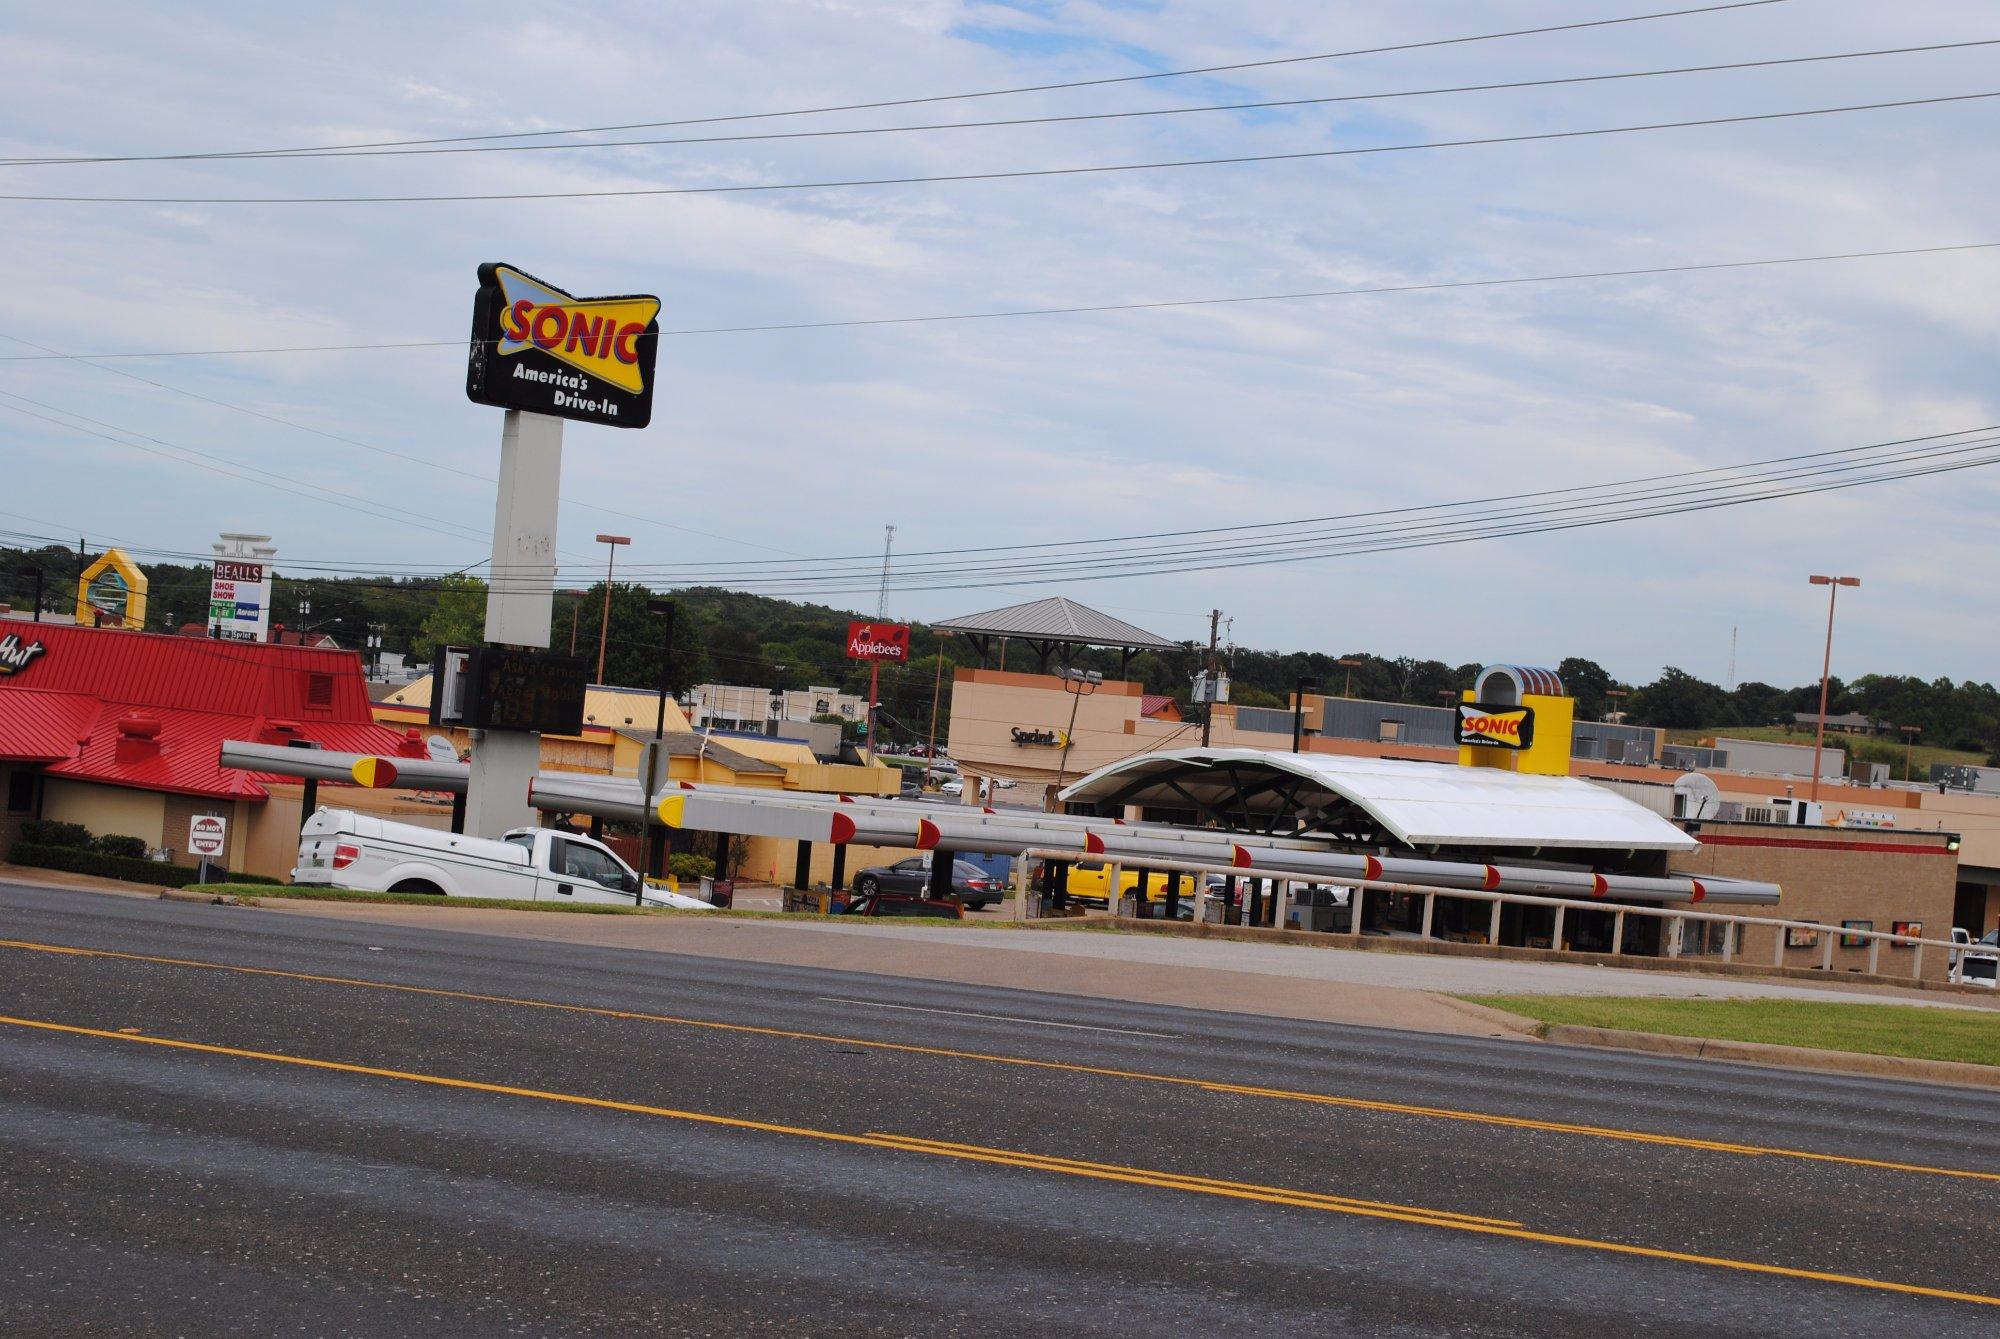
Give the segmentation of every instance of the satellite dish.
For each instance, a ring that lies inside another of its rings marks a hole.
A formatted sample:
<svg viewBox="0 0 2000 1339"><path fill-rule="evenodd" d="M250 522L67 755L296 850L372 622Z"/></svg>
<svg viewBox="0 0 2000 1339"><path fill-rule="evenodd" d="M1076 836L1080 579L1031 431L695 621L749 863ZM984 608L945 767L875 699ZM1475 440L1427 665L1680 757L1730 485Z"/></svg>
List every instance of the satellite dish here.
<svg viewBox="0 0 2000 1339"><path fill-rule="evenodd" d="M1721 802L1720 791L1713 781L1701 773L1689 772L1678 778L1674 784L1679 818L1699 819L1718 814Z"/></svg>
<svg viewBox="0 0 2000 1339"><path fill-rule="evenodd" d="M437 734L431 734L426 741L426 753L430 760L443 763L454 763L458 761L458 755L455 747L448 738Z"/></svg>

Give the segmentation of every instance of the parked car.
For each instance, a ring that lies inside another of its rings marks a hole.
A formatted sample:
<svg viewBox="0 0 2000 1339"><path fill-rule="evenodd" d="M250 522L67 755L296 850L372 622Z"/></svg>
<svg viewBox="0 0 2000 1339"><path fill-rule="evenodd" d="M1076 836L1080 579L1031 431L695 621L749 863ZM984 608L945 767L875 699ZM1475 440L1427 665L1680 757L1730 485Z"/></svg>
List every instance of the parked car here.
<svg viewBox="0 0 2000 1339"><path fill-rule="evenodd" d="M959 902L892 894L876 893L856 897L843 908L841 914L880 917L938 917L950 919L963 919L963 908Z"/></svg>
<svg viewBox="0 0 2000 1339"><path fill-rule="evenodd" d="M2000 989L2000 926L1975 942L1969 932L1959 928L1952 929L1953 950L1950 955L1950 979L1955 982Z"/></svg>
<svg viewBox="0 0 2000 1339"><path fill-rule="evenodd" d="M892 865L866 868L857 873L853 881L854 891L860 898L880 894L921 896L930 890L931 856L925 855L902 860ZM952 895L969 908L983 909L1003 900L1005 885L979 866L963 860L954 860L952 875Z"/></svg>
<svg viewBox="0 0 2000 1339"><path fill-rule="evenodd" d="M583 835L545 828L519 828L491 840L324 807L310 817L301 830L297 865L291 881L302 886L533 901L612 903L713 911L710 903L650 885L639 899L640 877L605 845Z"/></svg>
<svg viewBox="0 0 2000 1339"><path fill-rule="evenodd" d="M1110 864L1091 865L1070 864L1064 889L1071 900L1090 907L1109 908ZM1165 871L1150 871L1144 898L1149 902L1165 900L1168 876ZM1138 870L1136 866L1122 867L1118 896L1137 896ZM1210 896L1223 896L1226 892L1228 879L1218 874L1205 875ZM1191 906L1195 890L1194 877L1184 874L1181 880L1180 893L1183 906Z"/></svg>

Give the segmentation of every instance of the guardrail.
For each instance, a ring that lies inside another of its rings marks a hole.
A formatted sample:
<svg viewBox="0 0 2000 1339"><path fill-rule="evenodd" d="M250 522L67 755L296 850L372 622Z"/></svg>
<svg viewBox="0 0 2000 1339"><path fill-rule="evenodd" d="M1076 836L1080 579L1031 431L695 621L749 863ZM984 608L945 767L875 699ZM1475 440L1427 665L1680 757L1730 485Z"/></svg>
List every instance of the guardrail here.
<svg viewBox="0 0 2000 1339"><path fill-rule="evenodd" d="M1498 945L1502 907L1508 904L1555 909L1551 943L1560 948L1565 917L1573 910L1614 916L1609 956L1621 956L1627 916L1649 917L1666 922L1701 922L1774 928L1773 967L1785 966L1786 930L1808 930L1818 933L1820 970L1831 972L1835 935L1868 940L1867 973L1877 976L1882 942L1913 949L1910 979L1921 979L1926 946L1962 953L1965 947L1945 940L1791 919L1684 910L1452 887L1442 888L1377 880L1329 880L1324 873L1261 867L1249 875L1241 867L1209 861L1151 858L1128 866L1148 872L1219 873L1232 878L1259 878L1276 882L1273 925L1283 928L1291 883L1325 886L1331 882L1350 889L1350 926L1360 928L1366 895L1372 891L1424 897L1420 936L1430 939L1437 897L1490 902L1488 943ZM1022 852L1015 869L1016 921L1025 922L1032 860L1107 866L1107 895L1115 903L1126 863L1114 860L1079 861L1073 848L1035 848ZM1196 924L1201 923L1209 893L1203 879L1189 895ZM1734 962L1738 931L1724 934L1721 961ZM1664 956L1679 958L1679 931L1664 937L1670 949Z"/></svg>

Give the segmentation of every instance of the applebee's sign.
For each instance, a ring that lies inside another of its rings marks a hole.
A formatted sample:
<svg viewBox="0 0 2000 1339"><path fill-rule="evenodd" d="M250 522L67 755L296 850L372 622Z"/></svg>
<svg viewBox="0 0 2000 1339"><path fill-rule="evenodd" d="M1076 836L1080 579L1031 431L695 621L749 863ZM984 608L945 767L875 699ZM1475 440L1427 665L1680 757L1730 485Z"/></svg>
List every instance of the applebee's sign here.
<svg viewBox="0 0 2000 1339"><path fill-rule="evenodd" d="M850 659L874 661L907 661L909 657L911 632L909 625L888 623L855 621L849 625L846 655Z"/></svg>
<svg viewBox="0 0 2000 1339"><path fill-rule="evenodd" d="M39 640L24 644L18 635L8 634L0 639L0 676L8 676L22 672L38 657L45 653L45 647Z"/></svg>

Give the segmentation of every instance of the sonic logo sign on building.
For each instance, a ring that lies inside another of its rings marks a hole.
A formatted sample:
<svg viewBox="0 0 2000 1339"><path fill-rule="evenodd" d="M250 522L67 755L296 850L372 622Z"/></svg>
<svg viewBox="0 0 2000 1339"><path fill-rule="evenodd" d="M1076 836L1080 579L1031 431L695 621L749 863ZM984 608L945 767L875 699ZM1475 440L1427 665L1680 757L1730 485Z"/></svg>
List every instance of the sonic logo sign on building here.
<svg viewBox="0 0 2000 1339"><path fill-rule="evenodd" d="M650 422L660 300L650 295L579 298L509 266L489 262L480 266L467 377L467 395L474 402L618 427L643 428Z"/></svg>
<svg viewBox="0 0 2000 1339"><path fill-rule="evenodd" d="M1513 706L1491 706L1475 703L1460 703L1455 722L1455 742L1463 746L1525 750L1533 743L1533 708Z"/></svg>
<svg viewBox="0 0 2000 1339"><path fill-rule="evenodd" d="M857 660L903 662L909 659L911 633L910 625L856 621L849 624L846 657Z"/></svg>

